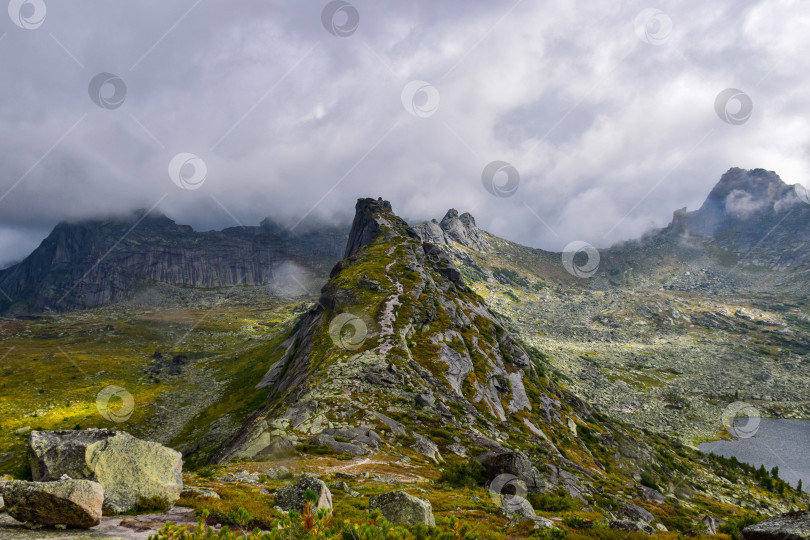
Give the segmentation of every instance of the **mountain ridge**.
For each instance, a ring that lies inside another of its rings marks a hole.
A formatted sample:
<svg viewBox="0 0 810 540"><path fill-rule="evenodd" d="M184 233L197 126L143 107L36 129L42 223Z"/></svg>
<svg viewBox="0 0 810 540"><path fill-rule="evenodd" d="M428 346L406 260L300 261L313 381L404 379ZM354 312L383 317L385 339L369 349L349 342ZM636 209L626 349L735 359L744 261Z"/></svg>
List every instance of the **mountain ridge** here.
<svg viewBox="0 0 810 540"><path fill-rule="evenodd" d="M59 223L45 240L22 262L0 271L0 312L17 313L82 309L124 300L137 289L155 282L181 287L204 288L229 287L240 285L270 286L286 268L285 263L302 267L312 278L308 284L324 283L328 268L368 239L348 237L348 227L316 227L295 235L266 217L258 227L231 227L219 231L197 232L187 225L180 225L157 211L147 216L142 209L124 217ZM629 267L648 268L657 255L648 256L645 250L677 251L680 258L717 266L718 249L744 265L765 266L772 270L796 270L810 263L810 250L797 249L796 244L810 246L810 198L800 185L788 186L773 171L731 169L722 176L697 211L676 210L669 226L647 233L641 239L622 242L601 250L603 263L600 272L625 273ZM492 253L494 236L478 228L472 215L450 209L440 221L432 220L411 227L419 237L441 247L453 257L472 263L469 253L458 246L483 254ZM786 286L800 287L808 278L798 275L798 286L793 276L788 276ZM561 254L535 249L550 261ZM740 274L741 282L754 286L752 282ZM771 235L768 242L763 242L764 231ZM564 274L551 270L560 279L566 279Z"/></svg>

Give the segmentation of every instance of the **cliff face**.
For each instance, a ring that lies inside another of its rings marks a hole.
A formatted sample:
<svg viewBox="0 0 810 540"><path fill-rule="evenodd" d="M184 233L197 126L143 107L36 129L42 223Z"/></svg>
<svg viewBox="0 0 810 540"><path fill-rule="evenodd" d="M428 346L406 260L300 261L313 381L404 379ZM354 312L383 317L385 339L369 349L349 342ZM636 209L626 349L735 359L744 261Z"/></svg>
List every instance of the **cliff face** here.
<svg viewBox="0 0 810 540"><path fill-rule="evenodd" d="M232 228L211 232L195 232L191 227L179 225L163 215L147 215L137 212L128 217L113 220L60 223L33 253L19 264L0 272L0 288L5 294L0 304L0 310L12 309L30 311L79 309L98 306L125 298L141 285L158 282L179 286L212 288L239 285L270 285L278 277L277 273L289 263L300 265L325 278L326 271L340 256L347 233L339 229L321 229L316 232L295 236L275 226L268 219L259 227Z"/></svg>

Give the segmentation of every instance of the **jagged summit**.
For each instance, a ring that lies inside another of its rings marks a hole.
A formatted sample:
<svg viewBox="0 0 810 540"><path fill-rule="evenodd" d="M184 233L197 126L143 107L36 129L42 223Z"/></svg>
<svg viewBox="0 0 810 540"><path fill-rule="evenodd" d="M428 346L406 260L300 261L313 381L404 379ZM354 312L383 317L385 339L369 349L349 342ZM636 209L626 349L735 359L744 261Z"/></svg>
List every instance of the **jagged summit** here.
<svg viewBox="0 0 810 540"><path fill-rule="evenodd" d="M800 202L797 196L796 187L788 185L774 172L761 169L746 170L738 168L732 168L724 174L713 188L700 208L692 213L683 208L675 211L671 226L677 233L702 236L712 236L736 221L746 220L768 214L778 213Z"/></svg>
<svg viewBox="0 0 810 540"><path fill-rule="evenodd" d="M386 231L390 233L395 226L405 231L413 232L404 221L393 213L391 203L382 199L362 198L356 202L356 213L353 221L345 251L344 259L354 255L360 248L373 242Z"/></svg>
<svg viewBox="0 0 810 540"><path fill-rule="evenodd" d="M456 243L468 248L483 252L488 252L491 248L485 237L485 233L477 227L474 217L468 213L459 214L456 209L450 208L440 222L434 219L428 222L413 227L423 240L434 244L451 246Z"/></svg>

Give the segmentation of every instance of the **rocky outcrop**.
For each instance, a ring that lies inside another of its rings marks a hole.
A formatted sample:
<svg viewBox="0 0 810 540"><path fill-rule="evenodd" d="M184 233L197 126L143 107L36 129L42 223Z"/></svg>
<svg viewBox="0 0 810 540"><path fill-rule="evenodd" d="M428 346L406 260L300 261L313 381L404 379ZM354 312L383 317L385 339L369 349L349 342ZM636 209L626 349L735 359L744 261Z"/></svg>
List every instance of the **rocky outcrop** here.
<svg viewBox="0 0 810 540"><path fill-rule="evenodd" d="M371 497L369 501L369 510L379 510L384 518L395 524L415 525L420 524L431 526L435 526L435 519L432 510L432 505L428 500L413 496L401 490L397 490Z"/></svg>
<svg viewBox="0 0 810 540"><path fill-rule="evenodd" d="M546 488L546 484L538 470L533 464L529 458L518 452L508 451L510 452L487 452L478 457L478 461L484 466L486 478L490 480L495 478L499 475L505 474L512 475L524 483L529 491L538 492L544 492Z"/></svg>
<svg viewBox="0 0 810 540"><path fill-rule="evenodd" d="M152 505L161 500L161 505L172 506L179 497L182 487L182 457L180 453L154 442L137 439L125 432L100 429L79 431L30 432L28 451L33 480L46 482L56 480L64 474L72 478L96 481L104 487L104 509L114 512L125 512L139 505Z"/></svg>
<svg viewBox="0 0 810 540"><path fill-rule="evenodd" d="M806 511L798 511L777 516L746 528L742 532L742 536L744 540L805 540L810 539L810 512Z"/></svg>
<svg viewBox="0 0 810 540"><path fill-rule="evenodd" d="M423 241L432 244L452 246L454 243L481 252L487 252L491 250L491 246L487 240L483 231L477 227L474 217L468 213L459 214L457 210L451 208L440 222L433 220L413 227Z"/></svg>
<svg viewBox="0 0 810 540"><path fill-rule="evenodd" d="M189 226L178 225L162 214L139 211L128 216L71 223L60 223L32 254L20 263L0 272L0 288L6 293L0 299L0 310L28 311L84 309L122 300L144 284L156 282L185 287L207 288L240 285L263 285L278 286L290 279L289 274L298 273L297 280L302 281L302 274L308 274L319 280L326 280L326 270L340 259L346 239L346 229L327 227L294 234L266 220L258 227L236 227L220 231L196 232ZM287 286L298 288L296 294L302 294L300 287L293 282Z"/></svg>
<svg viewBox="0 0 810 540"><path fill-rule="evenodd" d="M98 525L101 517L104 492L102 486L96 482L85 480L66 480L50 482L29 482L14 480L3 483L3 494L6 504L6 510L10 516L19 521L36 523L43 525L61 525L69 527L88 528Z"/></svg>
<svg viewBox="0 0 810 540"><path fill-rule="evenodd" d="M294 484L282 487L277 490L275 496L275 505L285 511L291 511L302 512L308 502L312 503L312 512L321 509L332 510L332 496L330 491L324 482L316 478L307 477L300 480ZM311 490L315 495L314 501L308 501L306 497L307 490Z"/></svg>
<svg viewBox="0 0 810 540"><path fill-rule="evenodd" d="M390 202L380 198L376 200L369 198L357 200L355 216L349 234L343 258L348 258L355 254L363 247L374 242L384 233L391 234L404 227L409 230L414 237L416 236L402 219L392 213Z"/></svg>
<svg viewBox="0 0 810 540"><path fill-rule="evenodd" d="M364 455L368 453L370 449L378 449L382 441L378 434L372 430L364 428L334 429L328 427L309 441L316 444L329 446L334 451L338 453L345 453L357 456Z"/></svg>

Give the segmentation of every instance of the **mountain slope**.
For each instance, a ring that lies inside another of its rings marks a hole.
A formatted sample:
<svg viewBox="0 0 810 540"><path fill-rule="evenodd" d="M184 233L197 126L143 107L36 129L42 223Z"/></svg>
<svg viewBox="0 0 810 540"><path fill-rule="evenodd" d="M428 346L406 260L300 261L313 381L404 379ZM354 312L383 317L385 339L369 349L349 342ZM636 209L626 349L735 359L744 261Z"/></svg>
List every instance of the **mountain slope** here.
<svg viewBox="0 0 810 540"><path fill-rule="evenodd" d="M493 467L488 475L515 469L502 463L504 459L523 464L522 473L530 491L565 494L591 504L599 494L607 494L620 507L636 498L640 477L667 487L695 512L704 504L699 497L748 506L753 501L766 501L770 510L786 510L790 503L759 492L752 498L750 488L734 485L713 473L716 462L705 462L698 453L674 441L628 427L595 411L563 385L564 378L551 367L543 351L521 346L471 288L439 246L421 240L418 233L393 213L390 204L382 200L360 199L345 259L335 266L319 300L282 345L283 353L256 388L269 391L266 404L251 416L238 435L225 444L213 460L258 459L295 446L304 452L349 454L408 470L409 462L440 464L476 456Z"/></svg>
<svg viewBox="0 0 810 540"><path fill-rule="evenodd" d="M732 170L722 177L703 207L695 212L677 211L673 224L640 240L600 250L599 266L591 278L579 278L565 270L561 254L524 247L474 228L474 220L467 218L467 232L455 238L481 236L490 248L482 250L469 243L451 239L443 246L471 287L482 296L512 334L548 355L551 365L565 375L574 391L615 419L676 437L690 444L723 434L723 410L737 398L754 404L763 417L810 418L810 373L805 366L810 365L810 308L806 301L810 246L805 242L810 225L810 206L800 197L802 189L784 184L773 172ZM450 210L441 224L417 226L420 235L448 239L458 212ZM751 210L741 213L739 200L746 200ZM438 225L440 233L425 231Z"/></svg>

